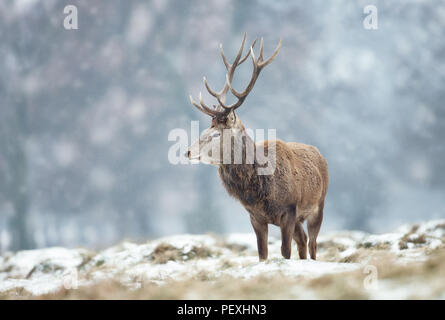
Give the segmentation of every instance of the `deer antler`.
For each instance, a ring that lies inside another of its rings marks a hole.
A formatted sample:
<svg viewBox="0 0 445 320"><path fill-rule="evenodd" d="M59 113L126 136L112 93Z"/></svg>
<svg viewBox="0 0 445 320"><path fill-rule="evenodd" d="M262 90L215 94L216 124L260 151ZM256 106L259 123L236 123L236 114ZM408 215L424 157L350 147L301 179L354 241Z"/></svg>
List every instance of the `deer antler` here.
<svg viewBox="0 0 445 320"><path fill-rule="evenodd" d="M220 46L220 52L225 66L227 70L226 77L226 81L224 87L218 92L214 92L209 86L204 76L203 78L204 84L209 93L216 98L219 104L218 107L214 106L214 109L209 108L203 101L201 92L199 95L199 104L194 101L192 96L190 95L190 102L201 111L213 117L224 118L232 111L238 108L243 102L252 89L262 69L270 63L276 56L281 47L281 38L277 47L271 57L264 62L263 58L264 41L261 37L259 57L256 60L253 50L257 40L254 41L246 55L242 58L241 58L246 38L246 32L244 35L241 46L235 59L232 64L228 63L223 51L221 43ZM232 82L235 70L240 65L247 59L249 55L251 56L253 65L253 70L251 79L245 90L242 92L237 92L232 86ZM227 106L225 103L227 93L230 88L231 93L239 100L231 105Z"/></svg>

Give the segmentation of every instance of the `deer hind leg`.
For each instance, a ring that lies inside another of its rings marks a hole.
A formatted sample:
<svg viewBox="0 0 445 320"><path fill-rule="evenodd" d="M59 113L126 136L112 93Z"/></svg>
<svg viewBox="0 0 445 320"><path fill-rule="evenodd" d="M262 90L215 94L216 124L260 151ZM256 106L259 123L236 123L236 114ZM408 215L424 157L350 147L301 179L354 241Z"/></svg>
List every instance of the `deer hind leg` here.
<svg viewBox="0 0 445 320"><path fill-rule="evenodd" d="M286 259L290 259L291 255L291 250L292 240L295 229L295 225L296 221L295 217L295 213L289 213L283 216L280 226L282 242L281 249L282 256Z"/></svg>
<svg viewBox="0 0 445 320"><path fill-rule="evenodd" d="M300 259L307 259L307 236L303 228L303 226L301 222L297 221L295 225L295 228L293 237L297 244L298 250L299 255Z"/></svg>
<svg viewBox="0 0 445 320"><path fill-rule="evenodd" d="M260 261L266 260L268 256L268 224L266 223L259 222L253 218L251 217L251 223L254 229L256 235L258 252Z"/></svg>
<svg viewBox="0 0 445 320"><path fill-rule="evenodd" d="M316 241L321 225L323 218L323 214L324 202L322 202L319 206L318 212L313 215L309 216L307 220L308 233L309 237L309 251L311 259L316 260L317 243Z"/></svg>

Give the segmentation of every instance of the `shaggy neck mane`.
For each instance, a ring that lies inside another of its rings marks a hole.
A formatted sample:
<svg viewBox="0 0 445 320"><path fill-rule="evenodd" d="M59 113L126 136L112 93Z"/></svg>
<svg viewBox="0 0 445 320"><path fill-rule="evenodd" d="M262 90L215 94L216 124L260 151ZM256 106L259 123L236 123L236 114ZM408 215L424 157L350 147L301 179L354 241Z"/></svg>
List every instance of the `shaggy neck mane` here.
<svg viewBox="0 0 445 320"><path fill-rule="evenodd" d="M219 166L218 172L223 184L230 195L240 200L243 204L252 205L267 196L268 190L268 181L271 176L261 175L258 174L258 168L263 166L256 161L256 145L254 144L254 164L246 164L246 160L245 143L243 143L243 149L242 164L223 164Z"/></svg>

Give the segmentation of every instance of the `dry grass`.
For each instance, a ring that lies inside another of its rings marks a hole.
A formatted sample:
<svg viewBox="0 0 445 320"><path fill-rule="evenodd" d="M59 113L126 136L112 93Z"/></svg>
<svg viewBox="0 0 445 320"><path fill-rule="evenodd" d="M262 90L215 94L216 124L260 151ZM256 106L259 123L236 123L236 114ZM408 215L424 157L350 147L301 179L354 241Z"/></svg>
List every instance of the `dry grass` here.
<svg viewBox="0 0 445 320"><path fill-rule="evenodd" d="M401 250L405 250L409 248L408 244L410 243L419 245L424 244L428 241L426 241L426 237L423 233L419 235L415 233L418 231L419 227L418 225L414 225L409 232L406 233L399 242L399 249Z"/></svg>
<svg viewBox="0 0 445 320"><path fill-rule="evenodd" d="M360 247L360 248L350 255L341 258L335 261L337 262L346 263L369 263L369 261L378 261L387 260L395 257L395 255L386 250L382 250L380 246L374 246L369 249L365 249L364 247Z"/></svg>
<svg viewBox="0 0 445 320"><path fill-rule="evenodd" d="M219 245L224 248L226 248L232 251L239 253L245 252L248 248L246 245L244 245L233 243L220 242Z"/></svg>
<svg viewBox="0 0 445 320"><path fill-rule="evenodd" d="M194 259L203 258L208 258L218 254L213 252L209 248L202 246L203 247L193 246L188 252L184 253L182 249L178 248L166 243L162 243L157 246L149 256L149 260L156 264L164 264L170 261L186 261Z"/></svg>
<svg viewBox="0 0 445 320"><path fill-rule="evenodd" d="M287 277L280 275L269 277L260 276L247 280L242 280L229 277L214 279L209 278L205 273L199 274L196 278L183 281L175 281L171 280L160 286L152 282L141 282L141 287L137 289L130 289L115 281L103 281L94 285L73 290L62 289L56 293L38 296L33 296L23 290L16 290L4 293L0 297L6 299L28 298L35 299L293 299L304 298L339 299L366 299L372 297L371 293L365 289L363 282L366 276L361 269L356 271L338 274L326 275L317 278ZM445 250L439 250L425 262L414 263L403 265L393 263L396 257L381 252L368 257L368 264L372 264L377 268L379 281L390 285L396 288L402 285L416 285L419 289L419 294L415 289L409 298L433 298L444 297L445 291L445 282L439 280L445 278ZM421 288L430 288L428 296L421 293ZM360 255L364 255L367 250L363 249ZM171 248L166 248L163 252L171 250ZM174 253L172 257L177 257Z"/></svg>
<svg viewBox="0 0 445 320"><path fill-rule="evenodd" d="M390 242L357 242L353 243L330 240L319 243L318 260L323 261L345 263L360 263L363 267L355 271L331 274L316 277L286 276L278 271L276 275L259 276L248 279L241 279L222 275L214 270L206 270L186 276L178 280L163 278L161 282L145 279L138 272L137 279L129 278L125 270L119 270L123 274L107 273L115 270L107 261L94 259L94 253L86 253L78 267L82 274L82 279L93 283L95 272L113 274L113 279L100 281L74 290L63 289L51 294L35 296L20 287L0 294L0 299L314 299L367 299L392 297L393 292L402 298L419 299L445 298L445 257L445 237L435 237L426 230L425 234L419 231L419 226L414 226L396 243L402 251L393 251ZM219 257L212 266L218 270L245 267L242 263L231 257L248 256L256 254L245 245L227 243L223 239L219 239L215 246L208 247L204 244L186 248L174 246L165 242L159 244L148 254L144 256L143 264L148 268L165 268L159 264L165 264L171 261L182 262ZM379 290L371 291L365 288L364 281L368 274L363 268L367 265L373 265L378 272ZM33 273L58 272L59 267L47 261L43 261L32 269L28 277L34 277ZM273 258L264 263L279 265L284 261L280 258ZM430 246L432 239L436 239L434 246ZM298 259L295 252L292 259ZM445 228L439 224L436 228ZM233 252L227 255L227 250Z"/></svg>
<svg viewBox="0 0 445 320"><path fill-rule="evenodd" d="M364 243L359 243L357 246L357 248L373 249L378 250L386 250L390 249L391 245L391 243L389 242L381 242L377 243L367 242L362 242Z"/></svg>
<svg viewBox="0 0 445 320"><path fill-rule="evenodd" d="M333 262L337 262L341 260L340 254L347 249L344 245L343 245L331 240L328 241L320 242L318 245L318 250L317 254L318 254L317 258L321 261Z"/></svg>
<svg viewBox="0 0 445 320"><path fill-rule="evenodd" d="M181 250L169 244L161 243L156 247L150 255L149 258L153 263L161 264L165 264L169 261L178 261L182 260L182 257Z"/></svg>
<svg viewBox="0 0 445 320"><path fill-rule="evenodd" d="M316 292L318 297L324 299L349 299L347 300L365 299L369 298L368 294L363 286L363 275L358 272L351 272L349 273L331 275L327 275L308 281L306 286L310 288Z"/></svg>

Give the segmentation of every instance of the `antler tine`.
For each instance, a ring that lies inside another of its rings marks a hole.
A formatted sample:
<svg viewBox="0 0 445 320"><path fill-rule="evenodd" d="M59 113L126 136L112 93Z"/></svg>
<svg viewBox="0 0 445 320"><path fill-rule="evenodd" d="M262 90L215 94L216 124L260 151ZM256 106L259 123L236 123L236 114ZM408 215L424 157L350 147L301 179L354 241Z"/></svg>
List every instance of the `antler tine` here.
<svg viewBox="0 0 445 320"><path fill-rule="evenodd" d="M230 69L226 75L226 82L223 89L219 95L218 95L217 99L220 105L224 108L226 112L230 112L232 109L236 108L242 104L242 101L238 101L233 104L229 106L225 106L225 100L228 89L230 88L234 73L237 67L246 60L249 55L253 52L250 49L243 59L240 60L241 55L244 47L246 37L246 33L245 31L241 46L235 59L233 63L230 67ZM255 39L250 48L251 49L253 48L257 41L257 39ZM232 91L233 87L231 90Z"/></svg>
<svg viewBox="0 0 445 320"><path fill-rule="evenodd" d="M239 99L240 99L247 95L246 94L247 89L249 88L252 83L252 81L256 81L257 75L259 73L257 70L257 65L255 62L255 57L252 48L251 49L251 54L253 65L253 70L251 79L249 83L249 84L244 91L240 93L235 90L232 86L231 82L227 76L226 77L226 83L230 89L232 94L238 98Z"/></svg>
<svg viewBox="0 0 445 320"><path fill-rule="evenodd" d="M218 95L219 94L215 92L211 89L210 88L206 80L206 77L203 77L203 81L205 86L208 91L212 96L217 97Z"/></svg>
<svg viewBox="0 0 445 320"><path fill-rule="evenodd" d="M228 62L225 56L223 51L222 44L219 45L220 50L220 54L222 58L224 63L227 70L229 70L231 65Z"/></svg>
<svg viewBox="0 0 445 320"><path fill-rule="evenodd" d="M202 108L203 106L203 108L211 110L211 109L207 107L207 104L206 106L204 102L203 101L202 94L200 91L199 96L199 101Z"/></svg>
<svg viewBox="0 0 445 320"><path fill-rule="evenodd" d="M279 51L281 47L282 43L282 39L280 37L280 41L277 47L270 58L263 62L259 62L259 67L262 68L266 66L271 62L272 62L274 58L275 58Z"/></svg>
<svg viewBox="0 0 445 320"><path fill-rule="evenodd" d="M248 51L244 57L239 61L238 65L240 65L248 58L250 54L250 50L248 50ZM253 48L255 45L257 41L257 39L255 39L252 44L251 47Z"/></svg>
<svg viewBox="0 0 445 320"><path fill-rule="evenodd" d="M245 31L242 42L236 57L233 63L233 64L228 63L227 59L224 54L222 46L222 44L219 45L220 49L220 53L227 70L229 71L233 68L231 67L238 65L239 60L242 54L246 38L246 33ZM245 58L242 59L245 60Z"/></svg>
<svg viewBox="0 0 445 320"><path fill-rule="evenodd" d="M264 44L264 40L262 36L260 44L260 50L259 54L258 61L263 61L263 56Z"/></svg>
<svg viewBox="0 0 445 320"><path fill-rule="evenodd" d="M229 72L232 71L232 78L233 76L233 72L236 67L236 66L240 65L247 59L250 54L249 50L246 55L237 63L235 63L238 58L242 53L245 41L246 36L246 32L244 35L243 41L239 50L237 57L234 62L233 64L229 64L226 57L225 56L222 48L222 44L220 44L220 53L221 55L226 68ZM206 80L206 77L203 77L203 81L206 88L210 94L216 98L219 96L221 96L227 92L227 86L225 85L221 91L217 92L213 91L209 86ZM255 39L251 47L254 47L257 41L257 39Z"/></svg>
<svg viewBox="0 0 445 320"><path fill-rule="evenodd" d="M228 107L224 106L228 109L233 109L234 110L240 106L252 89L262 69L270 63L277 55L282 43L281 38L279 43L277 47L271 57L264 62L263 61L264 40L261 37L260 46L260 50L259 54L258 59L255 59L255 55L251 46L250 50L250 54L252 58L253 68L252 76L250 81L246 89L242 92L238 92L234 90L231 84L231 79L226 75L226 84L230 89L233 95L237 97L238 101L232 105Z"/></svg>
<svg viewBox="0 0 445 320"><path fill-rule="evenodd" d="M252 89L261 71L261 69L258 64L259 56L258 60L255 59L255 55L253 51L253 50L252 46L250 49L253 67L252 76L250 81L248 85L244 91L240 93L233 89L232 85L231 84L231 80L230 82L227 76L226 78L226 82L230 89L233 95L240 99L244 100ZM237 103L235 103L235 104L230 107L234 107Z"/></svg>
<svg viewBox="0 0 445 320"><path fill-rule="evenodd" d="M229 78L232 79L235 71L236 67L245 61L249 55L249 51L241 60L241 56L243 51L246 38L247 35L245 31L242 42L237 54L236 58L232 64L228 63L227 59L224 54L222 47L222 44L220 44L220 53L222 57L225 66L227 70L227 75L229 75ZM215 92L210 88L205 78L204 79L204 84L209 93L216 98L223 108L227 108L225 105L225 97L229 88L226 82L224 86L221 91ZM253 47L257 40L255 40L252 45Z"/></svg>
<svg viewBox="0 0 445 320"><path fill-rule="evenodd" d="M214 116L216 115L213 110L207 107L204 108L204 107L196 103L193 98L191 94L189 97L190 98L190 102L198 109L202 112L213 117Z"/></svg>
<svg viewBox="0 0 445 320"><path fill-rule="evenodd" d="M270 58L263 62L264 43L264 39L261 37L259 55L256 60L253 48L257 42L257 38L252 44L246 55L242 57L242 55L246 38L246 33L244 33L242 42L235 59L232 64L229 63L223 52L222 46L220 43L220 52L225 66L227 70L225 83L223 88L218 92L213 91L209 86L205 77L203 77L203 81L206 88L211 95L217 99L219 106L224 110L219 110L215 105L213 110L206 105L203 101L201 92L199 96L199 104L195 102L191 95L190 98L191 103L201 111L213 117L225 117L230 112L238 108L243 103L247 96L253 88L258 77L262 69L270 63L277 55L281 47L282 42L281 38L277 47ZM241 64L247 59L250 54L253 66L253 68L251 79L243 92L237 92L232 86L232 82L235 70ZM226 96L229 88L231 92L238 100L231 105L227 106L225 103Z"/></svg>
<svg viewBox="0 0 445 320"><path fill-rule="evenodd" d="M238 66L241 56L243 51L246 38L246 33L245 31L241 45L234 61L230 66L230 67L228 70L228 74L230 79L232 79L237 66ZM228 89L229 88L225 85L223 92L226 93Z"/></svg>
<svg viewBox="0 0 445 320"><path fill-rule="evenodd" d="M232 65L231 66L232 69L237 66L241 57L243 51L246 38L247 35L245 31L241 45L239 49L236 57Z"/></svg>

